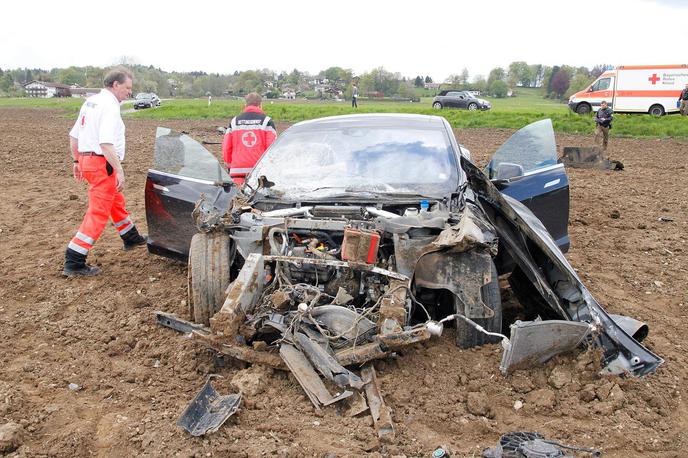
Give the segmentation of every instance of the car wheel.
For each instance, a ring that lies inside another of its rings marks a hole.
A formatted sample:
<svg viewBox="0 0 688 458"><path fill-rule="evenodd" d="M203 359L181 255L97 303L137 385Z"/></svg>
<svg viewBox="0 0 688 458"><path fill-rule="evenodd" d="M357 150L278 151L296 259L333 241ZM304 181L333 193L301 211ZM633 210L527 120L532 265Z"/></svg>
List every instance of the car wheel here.
<svg viewBox="0 0 688 458"><path fill-rule="evenodd" d="M226 290L230 282L231 252L231 243L228 233L197 233L192 237L188 260L188 307L191 320L200 324L209 325L209 320L224 304Z"/></svg>
<svg viewBox="0 0 688 458"><path fill-rule="evenodd" d="M140 108L138 106L134 106L134 110L138 110Z"/></svg>
<svg viewBox="0 0 688 458"><path fill-rule="evenodd" d="M477 104L475 103L470 103L468 106L468 110L473 111L477 110L478 108Z"/></svg>
<svg viewBox="0 0 688 458"><path fill-rule="evenodd" d="M589 104L585 103L580 103L576 109L576 112L581 115L585 115L590 113L591 111L591 107Z"/></svg>
<svg viewBox="0 0 688 458"><path fill-rule="evenodd" d="M649 114L656 117L660 117L664 115L665 111L663 106L659 104L654 104L656 105L651 106L649 110Z"/></svg>
<svg viewBox="0 0 688 458"><path fill-rule="evenodd" d="M483 301L494 313L494 317L481 319L475 318L471 320L481 326L487 331L501 333L502 321L502 307L498 276L496 267L493 261L491 264L491 281L482 287L482 297ZM499 341L499 338L487 335L479 331L459 317L456 321L456 345L462 348L469 348ZM464 304L454 295L454 302L456 313L465 314Z"/></svg>
<svg viewBox="0 0 688 458"><path fill-rule="evenodd" d="M438 109L438 110L443 108L442 104L439 102L434 102L432 106L434 109Z"/></svg>

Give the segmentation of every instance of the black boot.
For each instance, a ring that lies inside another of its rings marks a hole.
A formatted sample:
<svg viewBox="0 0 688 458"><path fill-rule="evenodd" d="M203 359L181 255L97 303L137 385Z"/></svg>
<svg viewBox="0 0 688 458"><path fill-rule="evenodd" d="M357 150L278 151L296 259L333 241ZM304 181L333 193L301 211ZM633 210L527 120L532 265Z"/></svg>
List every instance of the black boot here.
<svg viewBox="0 0 688 458"><path fill-rule="evenodd" d="M67 277L84 276L94 276L99 274L101 270L99 267L93 266L86 264L86 255L81 254L67 247L65 254L65 261L63 271L63 275Z"/></svg>
<svg viewBox="0 0 688 458"><path fill-rule="evenodd" d="M131 229L121 236L124 244L123 249L126 250L130 250L140 246L145 246L148 240L147 235L140 235L134 225Z"/></svg>

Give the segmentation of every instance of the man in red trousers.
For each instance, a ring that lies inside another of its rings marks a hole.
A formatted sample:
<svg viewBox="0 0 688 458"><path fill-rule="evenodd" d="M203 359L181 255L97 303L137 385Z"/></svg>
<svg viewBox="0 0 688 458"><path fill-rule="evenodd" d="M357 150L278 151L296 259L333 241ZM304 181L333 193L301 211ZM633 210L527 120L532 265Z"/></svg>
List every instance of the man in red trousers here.
<svg viewBox="0 0 688 458"><path fill-rule="evenodd" d="M139 234L125 207L125 201L122 191L126 182L121 163L125 154L125 127L120 114L120 103L131 96L133 75L126 69L120 67L109 71L104 80L104 88L100 93L88 98L82 106L77 120L70 132L70 148L74 163L73 170L74 178L78 181L85 180L89 185L89 206L80 227L66 249L63 275L70 277L98 275L100 268L86 264L86 257L102 233L110 218L124 243L124 249L129 249L146 244L147 238Z"/></svg>

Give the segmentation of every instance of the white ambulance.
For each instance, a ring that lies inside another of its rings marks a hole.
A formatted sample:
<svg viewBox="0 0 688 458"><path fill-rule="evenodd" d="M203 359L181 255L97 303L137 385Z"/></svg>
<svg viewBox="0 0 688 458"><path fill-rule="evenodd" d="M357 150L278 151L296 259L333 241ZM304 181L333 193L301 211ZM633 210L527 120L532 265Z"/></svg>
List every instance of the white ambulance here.
<svg viewBox="0 0 688 458"><path fill-rule="evenodd" d="M661 116L667 113L678 112L677 101L681 92L688 83L688 65L624 66L620 66L615 69L606 71L593 83L586 89L576 93L571 96L568 103L571 110L580 114L586 114L599 109L601 101L606 100L609 105L615 112L638 113L648 113L655 116Z"/></svg>

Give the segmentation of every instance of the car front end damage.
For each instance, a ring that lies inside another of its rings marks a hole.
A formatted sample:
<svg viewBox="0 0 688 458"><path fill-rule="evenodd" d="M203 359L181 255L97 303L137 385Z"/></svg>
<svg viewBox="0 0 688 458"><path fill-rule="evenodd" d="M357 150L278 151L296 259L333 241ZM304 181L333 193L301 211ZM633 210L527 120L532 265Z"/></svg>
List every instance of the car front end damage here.
<svg viewBox="0 0 688 458"><path fill-rule="evenodd" d="M505 199L477 168L464 159L463 164L475 192L467 192L459 211L449 211L442 202L429 202L429 210L405 215L373 205L315 205L259 210L237 196L230 211L223 214L207 202L198 206L196 216L200 229L225 236L236 272L219 307L199 312L200 304L190 303L192 315L209 317L206 323L182 329L212 349L238 359L292 372L317 409L377 389L364 380L374 380L372 360L384 358L403 348L441 335L446 324L457 327L457 344L464 346L500 341L504 347L501 370L504 374L543 362L558 354L588 344L603 350L603 373L645 375L654 371L662 360L640 344L609 316L584 287L543 226L525 207ZM520 281L529 283L528 294L537 294L554 319L512 323L510 337L501 334L501 307L487 290L498 285L494 258L504 248L522 273ZM381 421L378 432L381 438L394 432L390 422ZM170 316L158 316L162 323Z"/></svg>
<svg viewBox="0 0 688 458"><path fill-rule="evenodd" d="M185 333L223 355L292 372L316 409L344 401L354 412L369 409L380 437L387 440L395 436L391 418L378 389L372 361L390 356L402 349L441 335L445 327L454 326L457 345L465 348L501 342L503 349L500 371L505 374L546 362L556 355L582 347L601 350L603 373L644 376L653 372L663 361L637 341L647 335L647 326L630 318L608 314L588 291L562 253L547 227L527 206L504 193L511 180L502 176L494 182L465 157L457 154L456 189L442 197L418 196L408 192L374 192L357 188L341 193L339 187L321 187L299 198L282 192L264 176L254 173L239 193L205 193L191 214L199 232L192 237L189 255L189 321L157 311L158 323ZM499 278L507 279L526 319L503 325ZM187 183L225 186L228 178L210 166L206 174L193 160L179 170L198 176ZM164 191L154 202L158 207L174 197L172 182L152 185ZM155 156L173 157L164 148L167 136L160 134ZM537 158L537 165L552 174L554 165ZM532 146L535 135L514 136ZM225 410L232 412L239 401L232 397ZM198 417L184 419L198 431ZM359 127L346 127L358 139ZM569 240L565 233L558 233L557 240ZM523 184L528 178L520 176L513 182ZM217 180L201 178L218 172ZM541 122L536 129L552 127ZM327 156L325 166L337 157ZM175 149L189 143L175 142Z"/></svg>

